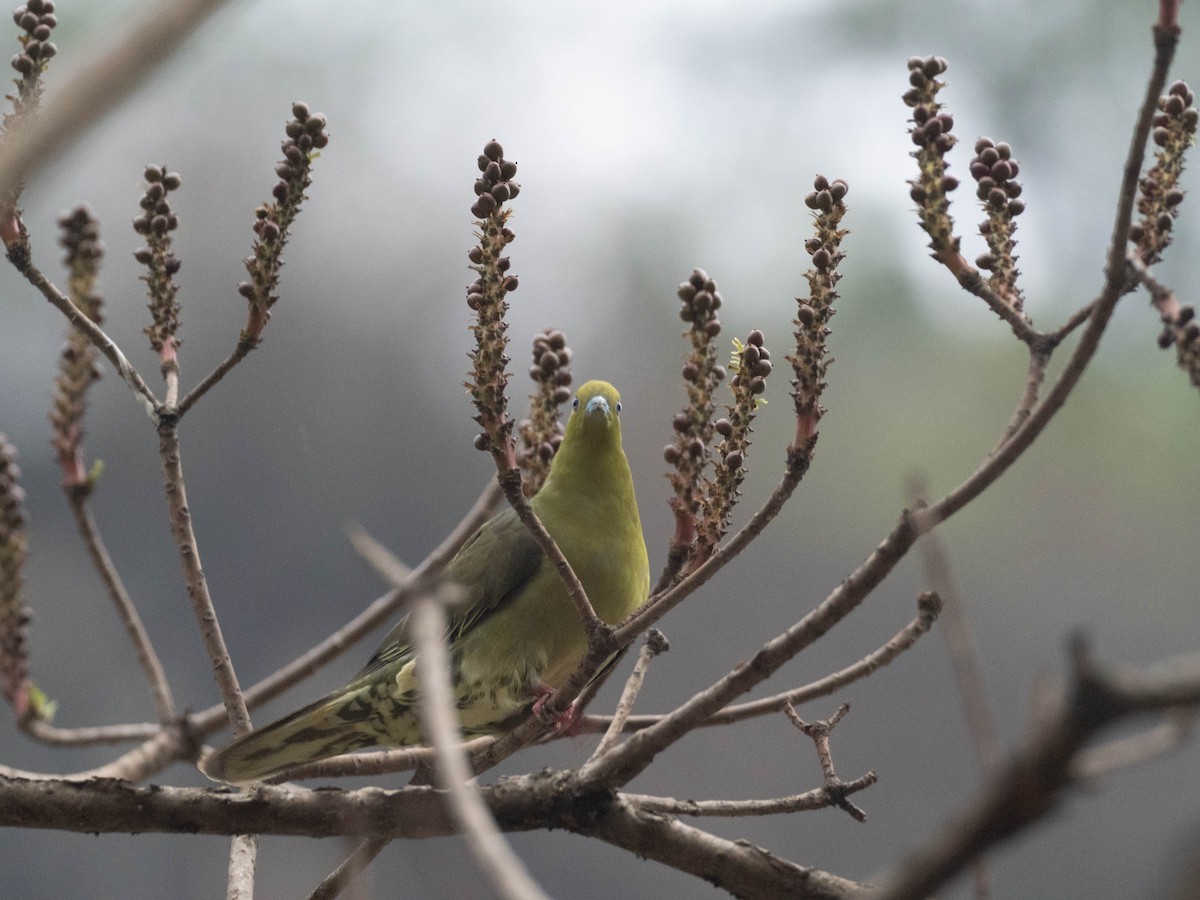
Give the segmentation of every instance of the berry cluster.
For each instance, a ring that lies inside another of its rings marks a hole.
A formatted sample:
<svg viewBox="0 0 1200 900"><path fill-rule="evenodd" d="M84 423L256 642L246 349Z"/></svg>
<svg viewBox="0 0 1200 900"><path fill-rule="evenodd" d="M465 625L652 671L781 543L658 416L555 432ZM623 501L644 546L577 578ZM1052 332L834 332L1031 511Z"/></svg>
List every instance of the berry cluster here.
<svg viewBox="0 0 1200 900"><path fill-rule="evenodd" d="M559 420L559 408L571 399L570 385L573 377L569 366L572 355L562 331L548 330L534 337L530 375L537 387L530 397L530 416L521 421L518 428L523 444L516 461L525 473L524 487L527 497L535 494L543 484L551 462L563 438L563 430Z"/></svg>
<svg viewBox="0 0 1200 900"><path fill-rule="evenodd" d="M481 176L475 181L474 188L477 198L470 211L479 219L483 219L495 212L508 201L517 197L520 191L520 185L513 181L517 172L517 164L504 158L502 145L493 139L485 145L483 154L479 156L477 161Z"/></svg>
<svg viewBox="0 0 1200 900"><path fill-rule="evenodd" d="M958 140L952 133L954 119L935 98L945 84L937 79L949 66L942 57L911 57L908 62L910 88L903 96L904 103L912 109L911 139L917 148L911 155L918 161L919 176L911 182L910 198L917 204L921 225L930 237L935 256L943 261L958 254L958 240L954 235L953 222L949 214L949 193L957 188L959 180L947 174L946 155Z"/></svg>
<svg viewBox="0 0 1200 900"><path fill-rule="evenodd" d="M11 64L19 76L15 81L16 95L6 95L12 110L4 113L0 126L5 134L35 113L44 90L42 76L51 58L57 54L57 46L49 40L57 23L54 3L50 0L29 0L26 4L17 7L13 13L14 21L23 33L18 37L23 50L12 58ZM30 251L27 234L16 205L23 186L17 182L0 201L0 236L10 260L21 270L30 263Z"/></svg>
<svg viewBox="0 0 1200 900"><path fill-rule="evenodd" d="M1158 101L1158 111L1153 120L1152 138L1156 146L1154 165L1140 178L1137 208L1142 218L1131 226L1130 238L1136 245L1140 257L1148 266L1158 262L1172 238L1172 228L1185 194L1178 186L1184 165L1184 154L1194 141L1200 113L1194 105L1194 94L1185 82L1176 80Z"/></svg>
<svg viewBox="0 0 1200 900"><path fill-rule="evenodd" d="M725 366L719 365L715 340L721 333L721 323L716 314L721 307L721 295L714 282L703 269L692 269L690 277L675 290L679 300L679 316L689 327L682 334L691 341L691 349L683 364L683 378L688 394L688 403L671 421L674 436L661 454L674 470L669 476L674 494L670 501L676 524L671 544L671 565L681 564L696 537L696 525L704 490L704 473L709 461L708 445L713 439L713 419L716 389L725 379Z"/></svg>
<svg viewBox="0 0 1200 900"><path fill-rule="evenodd" d="M1015 179L1019 173L1019 164L1012 158L1010 146L1004 142L997 143L986 137L981 137L975 144L975 154L970 164L970 173L977 183L976 194L984 209L987 217L980 225L980 232L990 248L976 259L976 266L992 273L989 284L1017 310L1022 310L1023 298L1017 285L1019 271L1016 267L1015 218L1024 211L1024 202L1019 199L1023 189L1021 183Z"/></svg>
<svg viewBox="0 0 1200 900"><path fill-rule="evenodd" d="M164 364L174 357L174 350L181 343L175 336L178 328L180 307L176 300L177 286L172 279L181 266L171 249L171 234L178 226L178 219L170 205L169 194L181 186L180 176L161 167L151 165L146 167L144 174L146 185L140 204L143 213L133 220L134 231L147 238L147 245L135 251L135 259L147 268L147 274L140 277L146 283L153 323L144 329L153 347L163 358Z"/></svg>
<svg viewBox="0 0 1200 900"><path fill-rule="evenodd" d="M53 445L58 455L65 485L72 490L87 490L88 480L81 447L87 389L100 378L99 353L88 337L76 328L70 328L62 353L49 417L54 431ZM104 247L99 238L99 226L86 206L79 206L60 216L58 222L61 232L59 243L66 250L64 262L68 270L69 295L76 307L95 323L102 324L102 299L93 292Z"/></svg>
<svg viewBox="0 0 1200 900"><path fill-rule="evenodd" d="M472 378L467 386L477 410L475 419L483 429L474 442L477 448L493 453L499 465L511 470L517 463L512 434L512 423L507 414L507 325L505 318L508 306L505 296L519 287L518 277L510 273L511 261L502 253L516 235L505 225L511 211L505 204L520 192L514 180L518 164L505 158L502 145L493 139L487 143L477 162L481 174L474 184L476 199L470 208L478 220L478 242L467 254L477 278L467 288L467 303L477 318L472 328L476 345L470 354L473 365Z"/></svg>
<svg viewBox="0 0 1200 900"><path fill-rule="evenodd" d="M717 314L722 304L722 297L712 279L701 269L694 269L688 280L678 286L677 295L680 301L680 317L689 326L683 335L689 338L692 346L681 372L686 384L688 403L673 419L674 438L664 449L664 459L676 469L669 476L675 493L670 502L676 517L676 543L690 543L702 493L703 472L708 463L708 446L714 434L715 389L726 377L726 369L717 363L718 355L714 341L722 329Z"/></svg>
<svg viewBox="0 0 1200 900"><path fill-rule="evenodd" d="M31 613L22 598L23 590L22 569L28 552L24 528L24 494L19 483L20 471L16 464L16 450L0 433L0 692L21 717L29 705L30 686L28 668L27 631Z"/></svg>
<svg viewBox="0 0 1200 900"><path fill-rule="evenodd" d="M32 87L33 83L44 70L50 58L57 54L57 46L49 40L57 22L53 0L30 0L25 4L16 8L13 13L14 22L25 32L19 37L23 50L12 58L11 65L22 76L18 84L21 95L19 103L13 103L18 114L21 110L20 103L28 102L29 98L25 94L25 85Z"/></svg>
<svg viewBox="0 0 1200 900"><path fill-rule="evenodd" d="M842 276L837 268L844 257L840 247L848 231L839 227L847 208L844 199L848 192L848 184L841 179L831 182L821 174L814 179L814 189L806 198L806 205L814 211L814 235L805 242L805 249L812 259L812 267L804 274L810 291L807 298L797 298L797 316L794 321L796 349L794 354L787 357L793 368L792 393L797 419L797 433L794 449L799 450L807 445L824 410L820 403L826 370L833 360L826 355L826 339L831 332L827 325L835 312L833 305L837 298L836 286Z"/></svg>
<svg viewBox="0 0 1200 900"><path fill-rule="evenodd" d="M727 531L733 508L740 494L740 486L746 475L745 464L750 444L749 437L758 407L766 401L761 396L766 390L766 380L773 368L769 351L764 345L764 334L754 329L744 343L735 339L730 369L733 373L730 383L734 403L726 407L728 415L717 419L713 424L714 431L721 439L716 449L713 477L707 481L702 502L702 515L697 528L701 548L696 556L707 557Z"/></svg>
<svg viewBox="0 0 1200 900"><path fill-rule="evenodd" d="M250 279L239 284L238 291L251 305L251 322L244 337L256 342L269 316L269 310L278 300L277 291L282 252L287 240L289 228L300 210L307 189L311 184L311 168L320 151L328 145L327 122L324 115L311 112L306 104L297 102L292 107L292 118L285 126L286 139L281 144L283 159L274 170L279 179L272 189L272 201L259 206L255 211L253 255L244 261Z"/></svg>

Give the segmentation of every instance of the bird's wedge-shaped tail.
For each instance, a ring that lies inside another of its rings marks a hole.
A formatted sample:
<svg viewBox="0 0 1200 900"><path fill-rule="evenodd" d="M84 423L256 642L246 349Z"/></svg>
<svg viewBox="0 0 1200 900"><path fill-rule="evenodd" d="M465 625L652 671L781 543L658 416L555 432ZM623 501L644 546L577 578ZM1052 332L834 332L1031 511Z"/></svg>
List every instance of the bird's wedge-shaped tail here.
<svg viewBox="0 0 1200 900"><path fill-rule="evenodd" d="M295 765L324 759L351 751L384 744L414 743L419 740L419 724L415 710L391 701L386 733L382 730L378 707L380 701L370 683L343 689L296 711L279 720L239 738L202 760L199 767L209 777L235 784L265 779Z"/></svg>

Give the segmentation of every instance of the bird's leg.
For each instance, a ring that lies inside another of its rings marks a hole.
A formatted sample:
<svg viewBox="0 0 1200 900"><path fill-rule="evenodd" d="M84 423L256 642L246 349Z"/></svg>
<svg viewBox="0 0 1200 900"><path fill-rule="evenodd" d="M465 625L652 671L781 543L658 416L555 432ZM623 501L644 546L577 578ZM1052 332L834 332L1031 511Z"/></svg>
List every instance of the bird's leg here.
<svg viewBox="0 0 1200 900"><path fill-rule="evenodd" d="M573 701L566 710L559 712L552 712L545 709L547 701L554 692L554 688L544 683L539 682L534 687L534 694L535 698L532 709L533 714L542 721L552 725L556 733L570 736L574 736L580 733L582 715Z"/></svg>

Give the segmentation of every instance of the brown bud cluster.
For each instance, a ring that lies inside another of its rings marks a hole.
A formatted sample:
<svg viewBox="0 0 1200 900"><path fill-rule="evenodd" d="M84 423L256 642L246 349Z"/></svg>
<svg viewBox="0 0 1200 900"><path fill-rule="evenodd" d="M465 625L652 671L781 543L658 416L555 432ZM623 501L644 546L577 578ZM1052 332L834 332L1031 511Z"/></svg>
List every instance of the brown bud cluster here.
<svg viewBox="0 0 1200 900"><path fill-rule="evenodd" d="M478 157L477 163L481 174L474 184L474 190L477 198L471 207L471 212L479 219L483 219L493 214L508 201L517 197L521 186L514 181L517 171L517 163L504 158L503 147L499 142L492 140L485 145L483 153Z"/></svg>
<svg viewBox="0 0 1200 900"><path fill-rule="evenodd" d="M511 211L506 204L519 193L519 186L512 179L516 173L516 163L506 159L500 142L493 140L487 143L477 161L480 176L474 183L476 199L470 210L478 219L477 243L468 253L471 268L478 276L467 288L467 304L474 314L475 349L469 354L474 367L467 386L477 410L476 420L483 429L474 442L477 448L491 452L501 467L512 468L517 464L515 446L512 437L513 424L507 413L507 325L505 318L508 306L506 296L519 287L518 277L510 272L512 262L502 252L516 237L506 224Z"/></svg>
<svg viewBox="0 0 1200 900"><path fill-rule="evenodd" d="M44 88L42 76L50 60L57 52L57 46L49 40L57 22L54 3L50 0L30 0L13 11L13 20L21 31L19 38L22 49L10 62L19 77L14 80L16 93L5 97L11 102L11 111L4 112L0 126L5 134L32 116L38 108ZM22 269L30 263L30 250L27 233L20 216L18 201L23 185L18 181L0 199L0 237L10 261Z"/></svg>
<svg viewBox="0 0 1200 900"><path fill-rule="evenodd" d="M707 558L728 530L733 509L740 494L740 486L746 475L745 464L750 444L749 436L758 407L766 401L761 397L766 388L766 380L773 368L770 351L765 347L763 332L754 329L747 337L745 343L735 340L731 366L733 376L729 382L734 402L726 407L727 415L713 422L714 431L721 439L716 449L713 477L706 480L701 502L701 515L697 526L698 538L697 557Z"/></svg>
<svg viewBox="0 0 1200 900"><path fill-rule="evenodd" d="M305 192L311 184L312 164L328 143L327 122L324 114L311 112L306 104L297 101L292 108L292 119L285 124L285 139L281 145L283 158L274 168L279 180L272 189L272 199L255 209L253 255L243 260L250 279L239 284L238 291L251 305L251 322L243 338L256 341L269 316L269 310L278 300L277 292L282 253L288 237L289 230L306 197Z"/></svg>
<svg viewBox="0 0 1200 900"><path fill-rule="evenodd" d="M80 205L60 215L57 222L61 232L59 243L65 250L64 263L71 272L94 278L98 261L102 258L105 248L99 237L99 225L86 205Z"/></svg>
<svg viewBox="0 0 1200 900"><path fill-rule="evenodd" d="M88 482L81 444L87 391L92 384L100 379L99 352L88 338L76 328L69 328L61 356L49 418L54 432L52 443L58 455L65 486L70 490L88 490ZM64 261L68 271L68 289L71 300L82 313L98 325L102 323L102 299L93 292L104 247L99 238L99 226L86 206L79 206L57 219L61 232L59 243L66 250Z"/></svg>
<svg viewBox="0 0 1200 900"><path fill-rule="evenodd" d="M147 268L147 273L140 278L146 283L153 323L144 329L154 349L162 356L164 364L174 357L174 350L180 343L175 335L178 328L180 307L176 300L177 286L173 280L181 265L171 250L172 234L178 226L178 219L171 206L169 194L181 186L181 176L162 167L150 165L144 170L145 188L140 203L142 212L133 222L134 231L146 238L148 244L134 251L135 259Z"/></svg>
<svg viewBox="0 0 1200 900"><path fill-rule="evenodd" d="M808 286L808 297L797 297L797 316L794 321L796 350L786 358L793 366L792 393L797 419L796 450L805 448L825 410L820 403L826 369L834 361L826 356L826 340L830 332L827 324L834 314L833 304L837 298L836 286L842 277L837 267L844 258L840 243L849 232L839 226L847 208L844 201L849 188L844 180L831 181L819 174L813 184L816 203L808 205L814 209L814 234L803 245L813 261L805 276Z"/></svg>
<svg viewBox="0 0 1200 900"><path fill-rule="evenodd" d="M721 327L717 315L723 300L714 283L702 269L694 269L688 280L680 284L676 294L681 302L680 317L695 330L702 331L707 338L715 338L720 332Z"/></svg>
<svg viewBox="0 0 1200 900"><path fill-rule="evenodd" d="M27 635L30 611L23 601L23 568L27 553L24 525L24 493L19 484L20 471L16 464L16 449L0 433L0 691L20 716L26 712L31 685L29 680Z"/></svg>
<svg viewBox="0 0 1200 900"><path fill-rule="evenodd" d="M1195 97L1185 81L1176 81L1158 101L1158 110L1153 120L1152 138L1156 147L1154 165L1140 178L1137 208L1141 218L1130 227L1130 239L1136 246L1140 258L1148 265L1158 262L1172 239L1172 230L1185 194L1178 186L1183 169L1185 153L1194 140L1200 113L1194 105Z"/></svg>
<svg viewBox="0 0 1200 900"><path fill-rule="evenodd" d="M53 0L29 0L26 4L16 8L13 13L13 21L24 33L19 37L23 50L11 60L11 64L21 77L17 86L34 81L45 69L48 62L57 52L57 46L49 40L57 22Z"/></svg>
<svg viewBox="0 0 1200 900"><path fill-rule="evenodd" d="M940 57L911 57L908 61L910 87L903 96L904 103L912 109L910 136L917 149L910 154L918 161L918 177L910 181L910 196L917 206L921 226L930 237L930 245L937 259L957 255L959 243L953 232L953 221L949 214L949 193L957 188L958 180L947 173L948 165L944 157L958 140L952 133L954 119L936 99L938 92L946 85L938 79L947 69L947 61Z"/></svg>
<svg viewBox="0 0 1200 900"><path fill-rule="evenodd" d="M527 496L533 496L541 487L549 470L549 466L563 438L563 430L559 420L560 407L571 400L570 385L573 377L570 368L572 354L562 331L548 329L534 338L530 376L537 386L531 395L529 416L520 422L518 430L523 443L516 460L524 472L524 488Z"/></svg>
<svg viewBox="0 0 1200 900"><path fill-rule="evenodd" d="M1006 298L1018 312L1023 306L1023 298L1017 283L1019 272L1016 266L1015 218L1025 210L1021 199L1022 185L1016 178L1019 173L1019 163L1012 158L1011 147L1005 142L995 142L987 137L980 137L975 144L975 154L970 164L970 173L977 183L976 195L983 207L987 217L980 225L980 232L990 249L976 259L976 266L992 273L989 283L992 288Z"/></svg>
<svg viewBox="0 0 1200 900"><path fill-rule="evenodd" d="M1188 375L1193 386L1200 388L1200 321L1197 320L1195 307L1190 304L1179 304L1171 294L1168 303L1159 306L1163 325L1156 341L1161 349L1169 349L1173 344L1176 348L1178 364Z"/></svg>
<svg viewBox="0 0 1200 900"><path fill-rule="evenodd" d="M704 270L696 268L675 292L680 302L680 317L688 326L683 335L692 344L681 371L688 397L687 404L673 419L673 439L664 449L664 460L676 470L668 475L674 491L670 504L676 519L675 543L681 547L694 539L696 517L700 509L704 473L709 461L709 446L714 434L715 391L726 376L726 369L719 364L715 341L722 328L716 313L722 307L723 299L714 282Z"/></svg>

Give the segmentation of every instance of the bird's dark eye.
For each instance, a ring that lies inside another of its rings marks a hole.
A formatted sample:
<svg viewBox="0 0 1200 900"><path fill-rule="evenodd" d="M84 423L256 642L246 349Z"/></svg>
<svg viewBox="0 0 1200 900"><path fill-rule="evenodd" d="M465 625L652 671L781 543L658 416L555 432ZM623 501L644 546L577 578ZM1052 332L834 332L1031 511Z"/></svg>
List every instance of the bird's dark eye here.
<svg viewBox="0 0 1200 900"><path fill-rule="evenodd" d="M616 405L616 410L618 414L621 412L622 408L622 404L618 401Z"/></svg>
<svg viewBox="0 0 1200 900"><path fill-rule="evenodd" d="M578 396L576 396L573 401L572 406L573 409L578 409L579 405L579 400Z"/></svg>

